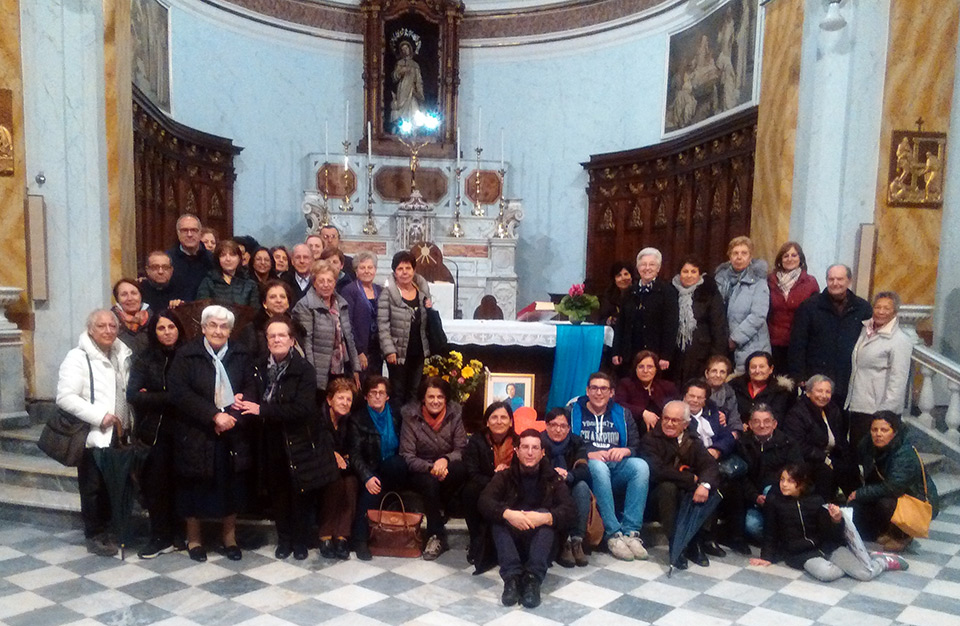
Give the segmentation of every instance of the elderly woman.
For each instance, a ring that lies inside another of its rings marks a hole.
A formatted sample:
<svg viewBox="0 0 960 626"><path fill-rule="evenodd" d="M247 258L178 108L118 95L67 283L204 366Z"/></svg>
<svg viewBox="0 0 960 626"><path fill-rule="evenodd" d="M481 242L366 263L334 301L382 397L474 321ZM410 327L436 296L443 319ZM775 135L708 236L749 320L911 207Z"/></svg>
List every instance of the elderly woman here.
<svg viewBox="0 0 960 626"><path fill-rule="evenodd" d="M775 376L772 354L765 351L757 351L747 356L744 361L745 373L730 381L730 385L736 397L739 415L751 415L753 405L762 402L771 406L776 419L782 423L794 401L796 394L793 383L787 376Z"/></svg>
<svg viewBox="0 0 960 626"><path fill-rule="evenodd" d="M242 415L259 416L264 426L264 453L266 477L271 496L278 540L274 557L285 560L291 553L297 561L308 557L309 536L318 490L337 479L337 470L331 444L316 416L315 387L315 373L312 367L294 348L296 339L293 321L286 317L272 317L265 326L264 333L268 349L267 355L258 359L255 375L260 403L242 399L238 404Z"/></svg>
<svg viewBox="0 0 960 626"><path fill-rule="evenodd" d="M849 414L851 447L856 451L869 432L873 416L877 411L890 411L899 414L903 412L906 396L913 342L899 326L897 315L900 307L900 298L895 292L885 291L876 294L873 300L873 314L871 318L863 322L863 328L852 353L852 372L845 407Z"/></svg>
<svg viewBox="0 0 960 626"><path fill-rule="evenodd" d="M255 308L258 303L258 290L256 282L248 278L244 278L238 271L241 265L242 253L239 245L234 240L223 240L218 243L213 253L214 262L217 267L209 272L200 283L196 296L198 300L208 298L212 299L219 303L243 305Z"/></svg>
<svg viewBox="0 0 960 626"><path fill-rule="evenodd" d="M544 455L556 472L570 489L577 511L577 519L561 549L556 562L564 567L585 566L590 563L583 549L583 541L586 535L589 516L591 509L590 473L586 446L581 438L571 432L569 410L560 407L549 410L545 418L546 426L545 432L541 434Z"/></svg>
<svg viewBox="0 0 960 626"><path fill-rule="evenodd" d="M316 369L316 387L318 391L318 402L322 402L330 379L352 375L355 383L359 383L360 362L355 348L347 301L335 292L337 270L328 263L319 260L312 268L313 286L293 308L292 315L295 321L306 330L302 345L306 359Z"/></svg>
<svg viewBox="0 0 960 626"><path fill-rule="evenodd" d="M150 559L173 550L173 541L181 532L173 505L173 454L174 446L173 403L168 389L167 378L177 350L186 340L183 326L176 314L165 309L153 317L148 326L149 345L134 358L126 391L127 400L135 411L135 434L137 441L150 447L140 475L140 483L150 520L150 541L137 555L143 559Z"/></svg>
<svg viewBox="0 0 960 626"><path fill-rule="evenodd" d="M147 328L150 321L150 310L143 303L141 290L136 280L122 278L114 284L112 292L116 304L112 309L120 322L118 337L135 355L143 350L148 342Z"/></svg>
<svg viewBox="0 0 960 626"><path fill-rule="evenodd" d="M743 419L740 415L737 397L727 380L733 368L732 363L728 358L722 355L713 355L707 359L704 377L710 387L710 397L720 410L722 423L731 429L736 438L744 431Z"/></svg>
<svg viewBox="0 0 960 626"><path fill-rule="evenodd" d="M729 338L724 301L712 277L702 274L703 264L694 257L686 257L682 263L679 272L673 279L672 284L678 293L679 326L676 338L677 356L670 370L672 379L679 384L702 375L709 357L714 354L723 354L727 350Z"/></svg>
<svg viewBox="0 0 960 626"><path fill-rule="evenodd" d="M639 283L633 287L623 299L620 315L615 329L612 364L619 367L621 376L627 376L633 371L628 368L637 353L643 350L653 351L660 356L657 368L664 370L669 368L676 349L678 318L678 293L672 284L657 277L661 269L662 255L656 248L643 248L636 258Z"/></svg>
<svg viewBox="0 0 960 626"><path fill-rule="evenodd" d="M799 398L782 421L784 431L794 443L798 445L805 461L811 468L815 490L825 501L835 501L838 488L848 495L855 489L859 481L858 472L847 437L848 427L842 411L832 400L833 381L824 375L813 375L806 381L805 394Z"/></svg>
<svg viewBox="0 0 960 626"><path fill-rule="evenodd" d="M388 379L375 374L367 377L363 387L365 401L352 414L348 423L349 432L348 439L350 464L360 483L357 500L357 510L352 535L352 541L357 557L361 560L372 559L368 544L369 527L366 512L379 506L383 494L407 488L407 463L399 454L400 415L392 411L389 403L390 385Z"/></svg>
<svg viewBox="0 0 960 626"><path fill-rule="evenodd" d="M467 475L461 498L463 510L470 537L467 562L475 565L478 572L484 571L495 564L496 560L488 528L477 507L480 494L496 473L510 467L519 438L514 431L513 409L509 401L499 401L489 404L484 413L484 428L470 436L463 454L463 460Z"/></svg>
<svg viewBox="0 0 960 626"><path fill-rule="evenodd" d="M336 465L339 471L334 481L322 491L319 504L320 534L320 555L325 558L349 559L349 540L356 510L358 484L357 475L350 470L350 459L348 443L348 423L356 388L348 379L339 378L331 381L326 391L326 399L321 408L321 422L331 436Z"/></svg>
<svg viewBox="0 0 960 626"><path fill-rule="evenodd" d="M600 305L596 317L598 322L608 326L615 327L620 314L621 306L635 279L634 267L629 262L617 261L611 266L609 274L611 281L600 297Z"/></svg>
<svg viewBox="0 0 960 626"><path fill-rule="evenodd" d="M863 467L864 484L848 496L848 503L853 506L855 525L865 540L877 540L885 550L902 551L912 539L890 522L899 497L906 494L931 503L935 517L938 511L939 497L933 481L926 473L915 447L908 442L904 436L902 420L899 414L885 410L876 412L871 423L869 439L864 439L860 445L860 457Z"/></svg>
<svg viewBox="0 0 960 626"><path fill-rule="evenodd" d="M794 316L799 305L810 296L819 292L819 286L815 277L807 273L807 264L803 250L797 242L789 241L781 246L775 258L775 271L770 273L767 279L770 296L770 307L767 319L774 362L777 371L788 372L788 351Z"/></svg>
<svg viewBox="0 0 960 626"><path fill-rule="evenodd" d="M732 354L737 373L741 373L745 356L756 351L770 351L770 341L767 324L767 318L770 302L769 290L766 278L768 264L760 259L752 259L753 244L749 237L741 236L731 240L727 249L729 261L718 266L714 276L725 303L729 333L728 347Z"/></svg>
<svg viewBox="0 0 960 626"><path fill-rule="evenodd" d="M183 346L178 352L170 371L168 388L176 410L174 462L178 485L176 498L178 513L186 519L187 544L190 558L200 562L206 561L206 551L202 543L200 520L214 518L222 521L222 552L229 560L240 560L242 555L235 536L236 514L243 507L245 474L252 466L251 448L242 430L247 418L240 416L239 400L255 400L256 392L250 356L242 344L228 342L236 320L233 313L219 305L205 307L201 315L201 336Z"/></svg>
<svg viewBox="0 0 960 626"><path fill-rule="evenodd" d="M409 251L400 251L394 255L391 264L394 280L386 285L378 300L377 323L381 352L386 361L393 391L392 396L395 411L409 401L420 383L424 359L431 355L427 332L427 309L433 308L427 281L415 273L416 259Z"/></svg>
<svg viewBox="0 0 960 626"><path fill-rule="evenodd" d="M400 439L400 453L407 463L411 487L422 495L427 519L427 541L423 553L424 560L436 560L447 548L443 513L458 496L466 476L466 472L462 457L467 441L460 405L451 399L452 390L448 382L439 377L429 377L422 380L418 392L418 400L405 405L402 410L403 421Z"/></svg>
<svg viewBox="0 0 960 626"><path fill-rule="evenodd" d="M654 429L662 413L662 409L669 401L679 399L678 390L673 383L658 376L659 372L658 363L662 362L654 352L645 350L636 354L633 360L632 375L622 378L617 385L615 394L616 402L630 411L636 421L640 436Z"/></svg>
<svg viewBox="0 0 960 626"><path fill-rule="evenodd" d="M129 348L118 340L118 321L111 310L100 309L92 312L87 319L85 332L80 335L78 346L68 352L60 367L57 386L57 407L90 425L83 454L78 467L78 477L82 518L87 551L102 556L113 556L119 550L115 540L108 533L110 518L110 505L103 476L94 458L93 449L110 447L118 434L128 430L131 422L127 401L125 396L132 354Z"/></svg>
<svg viewBox="0 0 960 626"><path fill-rule="evenodd" d="M383 359L380 349L377 325L377 314L378 300L382 292L382 287L374 283L377 269L377 257L373 254L365 251L357 254L354 258L354 263L357 279L346 285L340 292L348 303L354 339L362 371L361 379L371 374L382 375Z"/></svg>

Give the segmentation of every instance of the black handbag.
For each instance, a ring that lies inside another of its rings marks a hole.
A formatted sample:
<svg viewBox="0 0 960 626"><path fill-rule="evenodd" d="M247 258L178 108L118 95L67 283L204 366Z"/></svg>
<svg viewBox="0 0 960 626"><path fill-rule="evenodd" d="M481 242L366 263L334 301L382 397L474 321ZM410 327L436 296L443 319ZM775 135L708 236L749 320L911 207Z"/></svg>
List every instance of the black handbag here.
<svg viewBox="0 0 960 626"><path fill-rule="evenodd" d="M38 443L39 449L52 458L62 464L69 467L78 467L85 448L87 436L91 425L59 407L57 413L48 420L41 433ZM90 377L90 402L94 403L94 390L92 365L87 354L88 369Z"/></svg>
<svg viewBox="0 0 960 626"><path fill-rule="evenodd" d="M448 350L448 342L439 312L432 308L426 308L427 320L427 334L430 352L431 355L446 354Z"/></svg>

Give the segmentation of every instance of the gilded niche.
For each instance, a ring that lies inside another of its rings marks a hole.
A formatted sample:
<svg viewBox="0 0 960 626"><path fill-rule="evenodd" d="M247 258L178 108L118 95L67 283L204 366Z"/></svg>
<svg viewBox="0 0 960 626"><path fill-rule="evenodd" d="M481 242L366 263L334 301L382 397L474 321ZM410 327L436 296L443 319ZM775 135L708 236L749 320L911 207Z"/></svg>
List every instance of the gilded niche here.
<svg viewBox="0 0 960 626"><path fill-rule="evenodd" d="M0 176L12 176L14 172L13 116L12 101L12 91L8 89L0 89Z"/></svg>
<svg viewBox="0 0 960 626"><path fill-rule="evenodd" d="M894 131L892 135L888 191L887 201L890 207L918 208L940 208L942 204L943 176L945 165L946 135L942 133L915 131Z"/></svg>

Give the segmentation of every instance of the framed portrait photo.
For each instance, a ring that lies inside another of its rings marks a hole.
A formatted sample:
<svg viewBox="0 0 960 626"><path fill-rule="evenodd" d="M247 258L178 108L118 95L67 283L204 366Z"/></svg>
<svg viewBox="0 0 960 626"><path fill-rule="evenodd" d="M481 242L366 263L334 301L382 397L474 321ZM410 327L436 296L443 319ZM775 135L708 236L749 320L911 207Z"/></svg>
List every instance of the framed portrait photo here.
<svg viewBox="0 0 960 626"><path fill-rule="evenodd" d="M535 375L523 373L503 373L491 372L486 379L484 397L484 407L488 406L495 401L506 401L510 403L514 411L521 407L532 407L534 400Z"/></svg>

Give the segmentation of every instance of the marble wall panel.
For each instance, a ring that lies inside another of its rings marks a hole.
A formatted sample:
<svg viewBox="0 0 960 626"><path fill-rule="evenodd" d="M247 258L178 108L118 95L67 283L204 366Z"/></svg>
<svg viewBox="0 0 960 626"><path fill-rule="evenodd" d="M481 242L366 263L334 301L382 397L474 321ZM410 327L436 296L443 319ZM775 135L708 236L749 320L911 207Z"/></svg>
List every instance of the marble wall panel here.
<svg viewBox="0 0 960 626"><path fill-rule="evenodd" d="M924 119L924 130L943 132L948 130L953 99L954 77L960 15L960 0L942 0L936 3L894 0L891 5L889 40L885 78L876 211L878 241L873 280L873 292L890 289L897 291L905 302L912 304L934 304L940 245L941 215L940 210L893 208L886 206L890 142L893 130L915 130L918 117ZM948 151L953 150L956 158L956 146L948 146Z"/></svg>

